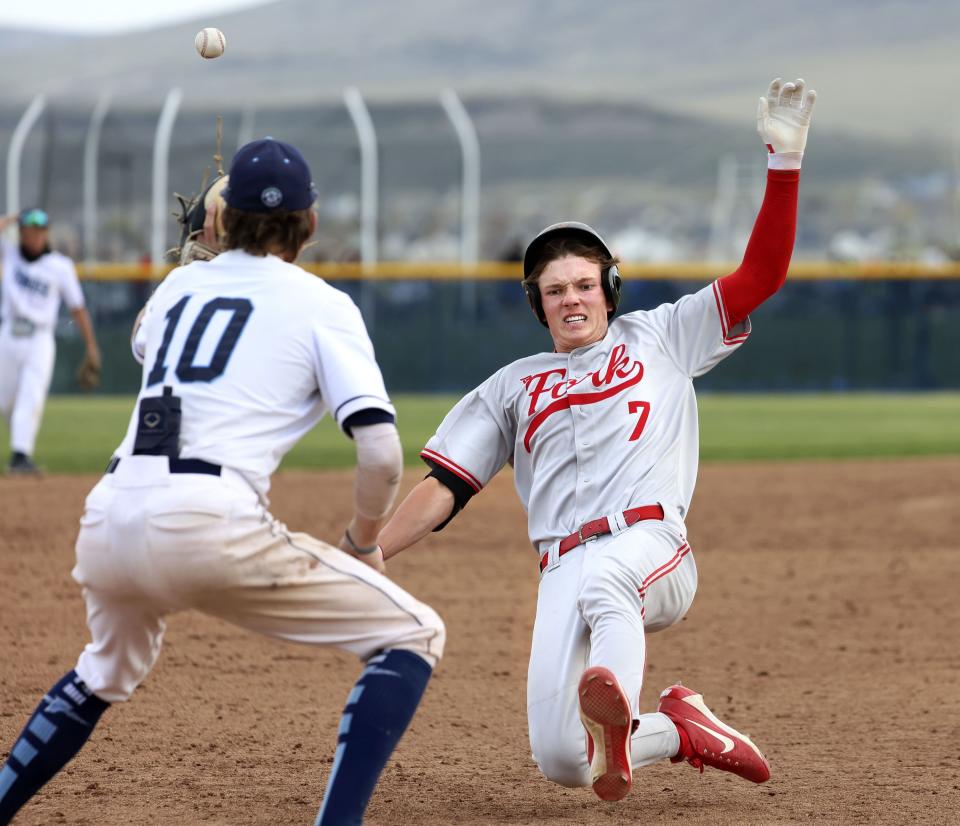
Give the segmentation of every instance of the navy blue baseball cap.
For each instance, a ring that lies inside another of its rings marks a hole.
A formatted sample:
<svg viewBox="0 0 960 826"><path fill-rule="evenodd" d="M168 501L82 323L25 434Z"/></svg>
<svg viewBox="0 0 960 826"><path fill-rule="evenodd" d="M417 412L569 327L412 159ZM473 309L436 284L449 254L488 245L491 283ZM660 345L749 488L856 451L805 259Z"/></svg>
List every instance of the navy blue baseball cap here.
<svg viewBox="0 0 960 826"><path fill-rule="evenodd" d="M19 226L24 227L29 227L48 228L50 223L48 214L44 209L34 207L22 210L19 214L18 219Z"/></svg>
<svg viewBox="0 0 960 826"><path fill-rule="evenodd" d="M308 165L302 154L292 145L268 137L247 143L238 150L231 163L227 187L223 195L228 206L241 211L268 213L277 210L291 211L307 209L316 199L317 194Z"/></svg>

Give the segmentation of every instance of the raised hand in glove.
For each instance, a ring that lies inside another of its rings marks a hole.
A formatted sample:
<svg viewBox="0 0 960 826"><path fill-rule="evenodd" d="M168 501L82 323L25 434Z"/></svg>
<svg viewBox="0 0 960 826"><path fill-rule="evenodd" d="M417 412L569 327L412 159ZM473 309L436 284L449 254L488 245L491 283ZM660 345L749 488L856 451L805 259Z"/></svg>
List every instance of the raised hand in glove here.
<svg viewBox="0 0 960 826"><path fill-rule="evenodd" d="M88 350L77 372L77 380L80 387L86 391L90 391L98 387L100 383L101 365L101 360L98 352L92 352Z"/></svg>
<svg viewBox="0 0 960 826"><path fill-rule="evenodd" d="M816 91L805 89L805 81L801 79L785 83L778 77L770 83L766 96L760 98L757 113L757 129L770 154L769 167L777 169L800 169L813 107L816 100Z"/></svg>

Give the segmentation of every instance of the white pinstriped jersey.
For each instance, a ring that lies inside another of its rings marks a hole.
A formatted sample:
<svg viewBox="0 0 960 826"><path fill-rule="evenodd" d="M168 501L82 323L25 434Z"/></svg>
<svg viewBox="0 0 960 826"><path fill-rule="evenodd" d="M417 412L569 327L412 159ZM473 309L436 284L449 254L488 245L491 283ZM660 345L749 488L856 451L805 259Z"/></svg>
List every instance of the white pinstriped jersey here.
<svg viewBox="0 0 960 826"><path fill-rule="evenodd" d="M589 520L634 506L659 502L682 519L688 511L697 473L699 447L697 410L693 381L735 350L750 335L749 319L730 329L719 288L716 282L676 302L614 318L603 340L569 353L539 353L507 365L462 399L448 414L420 456L453 472L478 491L508 462L513 465L516 488L527 513L530 541L541 553Z"/></svg>
<svg viewBox="0 0 960 826"><path fill-rule="evenodd" d="M73 262L61 253L52 251L31 262L23 258L17 245L0 241L0 250L2 274L2 298L0 302L0 323L10 323L15 317L29 320L36 328L52 331L57 319L61 300L71 309L84 308L84 298Z"/></svg>
<svg viewBox="0 0 960 826"><path fill-rule="evenodd" d="M256 257L235 249L221 254L211 261L198 261L170 272L151 298L133 342L134 355L145 364L139 398L160 395L166 385L181 399L180 457L200 459L239 471L264 494L269 487L269 478L289 449L329 411L341 426L351 414L372 407L394 414L363 320L351 297L297 267L274 256ZM136 407L126 437L114 455L131 455L137 428Z"/></svg>

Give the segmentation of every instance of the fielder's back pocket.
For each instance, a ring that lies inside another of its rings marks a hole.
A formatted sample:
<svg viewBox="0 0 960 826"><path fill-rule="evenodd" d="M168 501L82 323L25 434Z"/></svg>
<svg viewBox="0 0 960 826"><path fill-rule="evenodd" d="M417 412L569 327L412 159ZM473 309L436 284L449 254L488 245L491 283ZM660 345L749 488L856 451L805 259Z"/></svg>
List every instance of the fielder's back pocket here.
<svg viewBox="0 0 960 826"><path fill-rule="evenodd" d="M147 566L149 570L150 592L172 604L186 607L194 604L207 593L220 589L229 577L223 550L228 543L232 528L228 509L205 504L191 508L152 513L147 520Z"/></svg>
<svg viewBox="0 0 960 826"><path fill-rule="evenodd" d="M194 509L155 513L148 518L149 526L160 531L185 534L196 532L203 533L227 521L228 513L227 509L199 508Z"/></svg>

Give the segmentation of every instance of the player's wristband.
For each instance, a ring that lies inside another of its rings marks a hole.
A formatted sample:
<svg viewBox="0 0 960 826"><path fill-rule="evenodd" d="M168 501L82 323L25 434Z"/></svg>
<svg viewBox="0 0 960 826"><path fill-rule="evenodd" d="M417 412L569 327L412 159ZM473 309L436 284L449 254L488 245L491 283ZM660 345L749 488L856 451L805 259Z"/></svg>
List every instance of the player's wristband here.
<svg viewBox="0 0 960 826"><path fill-rule="evenodd" d="M792 151L788 152L768 153L768 169L783 170L800 170L803 155L803 151Z"/></svg>
<svg viewBox="0 0 960 826"><path fill-rule="evenodd" d="M379 548L378 543L368 547L362 547L357 545L349 533L349 529L345 529L344 536L348 544L354 553L361 555L365 555L375 553Z"/></svg>

